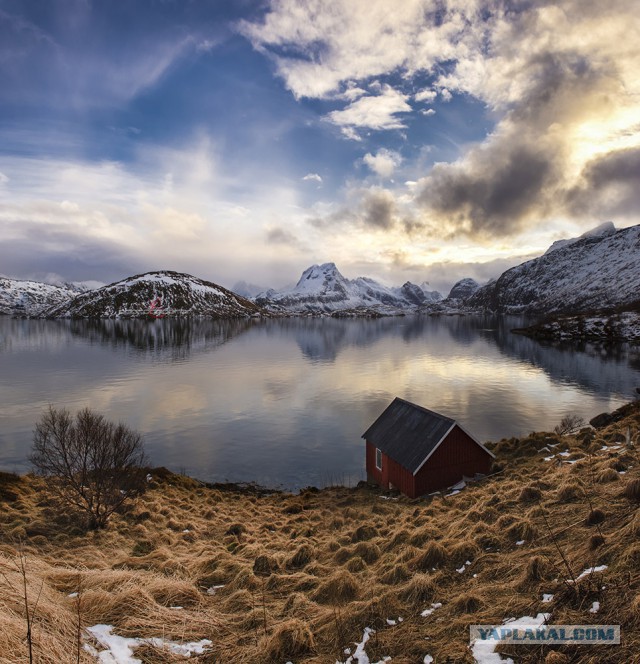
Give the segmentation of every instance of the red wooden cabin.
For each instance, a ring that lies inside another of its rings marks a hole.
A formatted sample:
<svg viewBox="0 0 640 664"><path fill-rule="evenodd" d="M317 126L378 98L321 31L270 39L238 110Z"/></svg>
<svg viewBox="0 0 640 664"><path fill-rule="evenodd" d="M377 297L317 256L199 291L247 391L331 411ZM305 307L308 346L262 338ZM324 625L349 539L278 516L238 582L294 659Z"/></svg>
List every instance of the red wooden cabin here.
<svg viewBox="0 0 640 664"><path fill-rule="evenodd" d="M366 465L368 481L376 483L385 489L396 489L413 498L454 485L463 478L489 473L494 455L454 420L397 397L362 436L366 441Z"/></svg>

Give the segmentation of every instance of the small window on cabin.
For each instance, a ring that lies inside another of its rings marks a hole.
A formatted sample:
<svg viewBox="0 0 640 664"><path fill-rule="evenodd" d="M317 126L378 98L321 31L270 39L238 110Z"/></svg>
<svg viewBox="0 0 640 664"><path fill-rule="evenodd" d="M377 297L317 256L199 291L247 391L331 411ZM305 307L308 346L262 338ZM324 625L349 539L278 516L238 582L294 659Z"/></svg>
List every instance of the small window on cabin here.
<svg viewBox="0 0 640 664"><path fill-rule="evenodd" d="M378 470L382 470L382 453L380 449L376 448L376 467Z"/></svg>

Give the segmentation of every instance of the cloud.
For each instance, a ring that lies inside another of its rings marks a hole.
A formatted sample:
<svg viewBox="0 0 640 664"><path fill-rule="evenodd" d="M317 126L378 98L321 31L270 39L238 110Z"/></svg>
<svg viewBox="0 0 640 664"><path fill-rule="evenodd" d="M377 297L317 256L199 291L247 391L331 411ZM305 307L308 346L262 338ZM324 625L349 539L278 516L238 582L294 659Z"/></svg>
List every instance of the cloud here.
<svg viewBox="0 0 640 664"><path fill-rule="evenodd" d="M472 150L461 160L453 164L436 164L428 176L419 183L420 189L415 200L426 212L431 221L452 237L460 232L479 235L500 236L521 231L527 219L536 218L544 202L545 188L552 187L558 174L554 165L554 155L543 149L511 136L507 138L499 137L487 144Z"/></svg>
<svg viewBox="0 0 640 664"><path fill-rule="evenodd" d="M268 229L266 235L267 242L271 244L290 246L296 248L302 247L302 243L296 235L289 230L279 226Z"/></svg>
<svg viewBox="0 0 640 664"><path fill-rule="evenodd" d="M409 0L397 3L390 12L388 0L309 0L303 4L297 0L273 0L267 13L258 21L240 23L240 30L258 50L269 55L275 61L279 74L296 97L327 97L337 92L342 82L362 81L398 70L410 73L429 70L438 62L452 59L458 51L464 51L467 39L473 39L471 21L481 3L474 0L453 0L446 8L437 6L430 0Z"/></svg>
<svg viewBox="0 0 640 664"><path fill-rule="evenodd" d="M304 181L314 181L318 183L318 184L322 184L323 180L321 176L319 174L315 173L308 173L301 179Z"/></svg>
<svg viewBox="0 0 640 664"><path fill-rule="evenodd" d="M93 11L82 3L57 3L52 1L52 12L58 12L65 17L64 21L51 22L41 21L45 28L28 19L29 10L25 10L23 16L0 10L0 85L12 91L11 102L39 104L58 109L89 110L101 107L122 105L157 84L173 65L190 52L197 50L198 44L179 27L164 31L149 26L149 22L141 20L144 14L126 10L122 20L127 20L127 39L118 34L117 45L111 45L110 25L101 8L95 7ZM85 37L93 30L91 40Z"/></svg>
<svg viewBox="0 0 640 664"><path fill-rule="evenodd" d="M587 163L581 174L580 182L567 193L567 203L570 210L576 215L629 217L637 221L640 199L640 147L614 151L598 157Z"/></svg>
<svg viewBox="0 0 640 664"><path fill-rule="evenodd" d="M362 162L370 169L379 176L387 178L391 176L403 159L399 153L382 148L375 154L368 153L362 158Z"/></svg>
<svg viewBox="0 0 640 664"><path fill-rule="evenodd" d="M350 104L345 109L332 111L328 115L328 119L336 125L353 128L388 129L400 129L406 126L398 115L412 111L410 104L406 101L408 97L389 86L385 86L380 94L363 96Z"/></svg>
<svg viewBox="0 0 640 664"><path fill-rule="evenodd" d="M357 139L365 129L387 130L403 128L411 102L442 103L470 99L484 104L495 127L475 144L458 146L460 152L449 161L431 164L411 178L417 180L412 214L402 214L412 235L421 227L427 233L452 237L467 235L483 240L529 232L542 221L554 219L563 224L574 218L586 226L594 216L605 218L622 214L628 221L640 206L632 180L637 172L636 151L640 149L640 53L635 36L640 32L640 17L634 0L614 0L606 5L592 0L577 1L500 3L489 0L452 0L444 5L426 0L407 0L389 13L387 0L274 0L261 20L244 26L244 33L257 49L274 59L278 73L296 98L311 97L346 102L344 107L333 110L327 118ZM342 213L342 218L362 223L363 201L351 200L351 214ZM407 206L407 191L393 192L397 210ZM456 117L460 107L437 109L442 118ZM370 151L366 164L372 168L375 153ZM354 90L354 100L343 93ZM389 219L384 213L370 218ZM436 109L423 109L426 116Z"/></svg>
<svg viewBox="0 0 640 664"><path fill-rule="evenodd" d="M3 185L9 182L10 178L2 172L0 172L0 185Z"/></svg>
<svg viewBox="0 0 640 664"><path fill-rule="evenodd" d="M426 89L419 92L414 95L414 99L417 103L423 101L429 103L433 103L436 99L438 94L436 90Z"/></svg>
<svg viewBox="0 0 640 664"><path fill-rule="evenodd" d="M362 200L362 213L361 218L366 226L376 229L389 229L393 226L396 209L396 204L393 196L389 191L375 188L366 192Z"/></svg>

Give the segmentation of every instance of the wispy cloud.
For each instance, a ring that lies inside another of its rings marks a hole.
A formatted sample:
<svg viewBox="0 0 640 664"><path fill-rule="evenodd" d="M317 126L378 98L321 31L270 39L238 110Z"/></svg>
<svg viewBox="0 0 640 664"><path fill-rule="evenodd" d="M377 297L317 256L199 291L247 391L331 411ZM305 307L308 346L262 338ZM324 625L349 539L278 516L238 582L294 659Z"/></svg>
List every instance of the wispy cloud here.
<svg viewBox="0 0 640 664"><path fill-rule="evenodd" d="M329 113L327 118L336 125L352 129L373 129L377 130L400 129L406 126L401 118L401 114L410 112L412 108L407 102L408 97L389 86L385 86L380 94L362 96L342 110L336 110Z"/></svg>

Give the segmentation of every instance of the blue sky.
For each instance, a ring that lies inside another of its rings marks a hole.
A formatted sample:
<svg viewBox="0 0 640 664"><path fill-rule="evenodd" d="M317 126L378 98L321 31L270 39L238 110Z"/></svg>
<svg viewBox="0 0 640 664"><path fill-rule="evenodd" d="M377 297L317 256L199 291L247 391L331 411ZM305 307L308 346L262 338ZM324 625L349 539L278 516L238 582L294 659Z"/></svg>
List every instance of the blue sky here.
<svg viewBox="0 0 640 664"><path fill-rule="evenodd" d="M346 276L372 276L392 284L426 281L445 291L459 277L472 276L483 281L541 251L558 238L577 235L608 218L621 227L638 222L640 161L640 68L638 11L631 0L564 2L453 0L279 0L226 2L189 0L0 0L0 273L25 278L110 281L151 269L178 269L230 286L240 279L275 288L295 281L303 269L314 262L335 261Z"/></svg>

